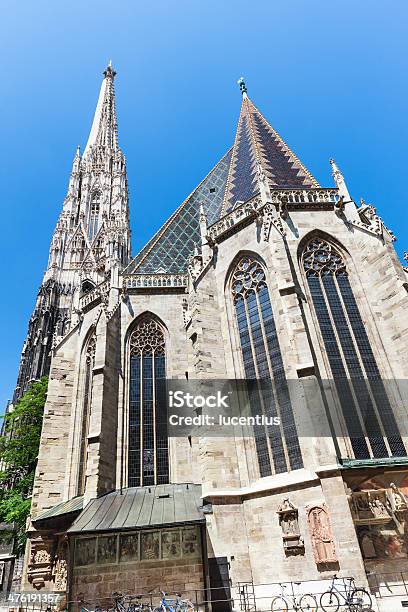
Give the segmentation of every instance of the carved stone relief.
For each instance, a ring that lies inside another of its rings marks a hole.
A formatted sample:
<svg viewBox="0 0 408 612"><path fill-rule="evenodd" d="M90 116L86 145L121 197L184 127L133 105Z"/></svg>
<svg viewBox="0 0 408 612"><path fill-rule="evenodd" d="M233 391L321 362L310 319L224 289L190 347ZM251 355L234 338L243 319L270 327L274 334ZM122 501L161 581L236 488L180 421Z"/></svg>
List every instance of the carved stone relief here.
<svg viewBox="0 0 408 612"><path fill-rule="evenodd" d="M35 589L40 589L44 587L46 581L50 581L52 577L53 553L54 541L50 539L40 537L31 541L31 545L30 558L28 566L28 579Z"/></svg>
<svg viewBox="0 0 408 612"><path fill-rule="evenodd" d="M337 562L337 558L335 548L330 521L328 511L326 505L322 504L321 506L316 506L308 508L308 523L314 557L317 565L328 563L333 563Z"/></svg>
<svg viewBox="0 0 408 612"><path fill-rule="evenodd" d="M59 543L56 556L55 556L53 572L54 576L54 587L56 591L67 591L68 564L68 546L67 542L63 539Z"/></svg>
<svg viewBox="0 0 408 612"><path fill-rule="evenodd" d="M372 490L370 491L365 491L353 492L351 498L351 503L353 519L356 525L369 524L386 524L392 520L391 511L391 505L386 490Z"/></svg>

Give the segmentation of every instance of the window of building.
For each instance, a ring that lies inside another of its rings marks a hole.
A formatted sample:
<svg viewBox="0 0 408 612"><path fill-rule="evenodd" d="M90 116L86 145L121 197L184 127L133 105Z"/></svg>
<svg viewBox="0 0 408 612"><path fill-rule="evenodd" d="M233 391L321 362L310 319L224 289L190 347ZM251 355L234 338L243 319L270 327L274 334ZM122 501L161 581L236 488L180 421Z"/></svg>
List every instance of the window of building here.
<svg viewBox="0 0 408 612"><path fill-rule="evenodd" d="M328 242L317 237L310 240L303 250L302 259L314 308L318 321L328 360L355 458L360 459L372 457L405 456L406 452L400 436L384 383L381 377L359 309L352 290L346 265L339 251Z"/></svg>
<svg viewBox="0 0 408 612"><path fill-rule="evenodd" d="M86 279L82 282L81 287L81 297L86 294L93 290L95 288L95 284L91 281L87 279Z"/></svg>
<svg viewBox="0 0 408 612"><path fill-rule="evenodd" d="M130 336L130 387L129 408L128 487L168 483L169 478L167 415L165 369L165 341L163 332L159 324L151 317L143 317Z"/></svg>
<svg viewBox="0 0 408 612"><path fill-rule="evenodd" d="M81 422L79 456L78 485L77 494L82 495L85 491L87 457L88 451L87 444L92 398L93 370L95 361L96 343L96 339L93 335L88 342L85 354L84 379L84 385L83 404Z"/></svg>
<svg viewBox="0 0 408 612"><path fill-rule="evenodd" d="M279 418L281 425L268 427L255 426L254 430L260 473L262 477L304 467L302 459L288 386L285 374L281 352L264 269L258 261L251 257L243 257L236 267L232 277L232 291L239 333L245 376L248 381L248 394L252 412L256 414ZM260 384L249 384L256 379Z"/></svg>
<svg viewBox="0 0 408 612"><path fill-rule="evenodd" d="M100 206L100 201L101 195L99 191L96 191L92 194L90 206L89 227L89 237L91 241L95 237L97 233L99 228Z"/></svg>

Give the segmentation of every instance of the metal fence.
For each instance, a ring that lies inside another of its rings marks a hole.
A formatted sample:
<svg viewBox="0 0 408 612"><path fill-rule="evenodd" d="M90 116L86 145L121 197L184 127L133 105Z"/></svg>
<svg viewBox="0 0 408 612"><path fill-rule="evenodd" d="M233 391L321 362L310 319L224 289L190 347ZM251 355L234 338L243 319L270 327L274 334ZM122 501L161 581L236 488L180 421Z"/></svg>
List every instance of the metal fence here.
<svg viewBox="0 0 408 612"><path fill-rule="evenodd" d="M406 572L381 573L371 572L367 572L367 578L370 590L374 597L380 599L391 597L406 597L408 602L408 568Z"/></svg>
<svg viewBox="0 0 408 612"><path fill-rule="evenodd" d="M158 608L163 592L167 592L166 598L169 603L176 602L178 596L191 602L193 609L198 612L271 612L273 598L283 596L288 603L287 611L321 612L320 602L321 594L330 590L332 583L331 579L294 582L254 584L253 582L244 582L233 584L228 583L216 588L192 589L177 593L165 586L157 587L153 592L126 594L113 594L108 597L95 598L89 601L86 596L78 595L78 599L68 602L61 596L52 601L30 600L29 594L23 594L19 601L5 601L6 606L13 612L136 612L143 609L140 604L145 604L145 612ZM408 600L408 570L407 573L381 574L371 574L368 578L373 602L378 597L406 595ZM339 610L343 612L351 609L346 602L346 596L354 582L352 577L335 578L335 584L339 598L340 608L333 604L333 612ZM309 607L301 608L301 597L310 594ZM369 607L359 608L359 612L368 612ZM324 610L330 610L326 605Z"/></svg>

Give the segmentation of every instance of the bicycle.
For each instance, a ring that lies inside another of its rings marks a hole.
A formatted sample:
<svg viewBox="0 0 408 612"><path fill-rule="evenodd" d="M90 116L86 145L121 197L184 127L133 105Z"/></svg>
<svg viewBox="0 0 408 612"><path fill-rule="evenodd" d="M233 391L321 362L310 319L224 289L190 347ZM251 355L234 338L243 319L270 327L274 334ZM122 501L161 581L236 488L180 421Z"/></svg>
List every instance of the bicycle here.
<svg viewBox="0 0 408 612"><path fill-rule="evenodd" d="M162 598L160 602L159 606L154 609L153 612L167 612L165 611L174 612L194 612L195 610L194 605L188 600L181 599L181 593L175 593L177 599L171 600L167 600L166 597L169 594L162 591L160 591Z"/></svg>
<svg viewBox="0 0 408 612"><path fill-rule="evenodd" d="M150 604L142 602L143 595L137 595L125 596L120 593L116 592L111 595L114 601L114 606L112 610L109 610L109 612L153 612ZM127 609L125 603L125 599L129 601ZM138 600L137 604L132 600Z"/></svg>
<svg viewBox="0 0 408 612"><path fill-rule="evenodd" d="M369 612L372 608L372 600L370 594L363 587L355 587L355 582L353 578L347 578L348 585L345 578L343 582L345 588L344 592L336 587L335 582L337 575L334 575L332 579L332 584L329 590L322 594L320 600L320 605L323 612L338 612L340 605L347 606L350 612ZM341 603L341 597L342 599L344 603Z"/></svg>
<svg viewBox="0 0 408 612"><path fill-rule="evenodd" d="M153 612L153 609L150 604L141 601L143 597L143 595L136 595L134 596L130 596L129 598L130 602L128 608L127 607L127 612ZM131 600L135 599L138 600L138 603L135 603Z"/></svg>
<svg viewBox="0 0 408 612"><path fill-rule="evenodd" d="M298 600L298 595L295 594L294 589L294 585L300 586L301 582L292 583L292 595L286 595L285 590L288 586L284 583L280 583L281 595L276 596L272 599L271 606L271 612L288 612L289 608L291 610L303 612L316 612L318 608L317 599L311 594L302 594ZM290 600L290 605L288 602L288 597Z"/></svg>
<svg viewBox="0 0 408 612"><path fill-rule="evenodd" d="M80 612L103 612L103 610L100 605L99 607L98 605L93 607L91 603L86 601L82 599L77 600L79 601L67 602L67 611L69 610L68 604L80 604L79 611ZM91 605L91 607L85 607L88 606Z"/></svg>

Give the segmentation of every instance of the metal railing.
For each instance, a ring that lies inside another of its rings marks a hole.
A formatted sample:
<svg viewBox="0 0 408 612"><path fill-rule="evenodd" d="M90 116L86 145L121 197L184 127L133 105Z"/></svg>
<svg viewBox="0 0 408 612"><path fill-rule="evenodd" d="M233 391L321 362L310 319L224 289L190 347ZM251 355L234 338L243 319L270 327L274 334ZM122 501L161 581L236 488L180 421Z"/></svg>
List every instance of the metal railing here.
<svg viewBox="0 0 408 612"><path fill-rule="evenodd" d="M371 592L375 597L380 599L390 597L406 597L408 601L408 570L405 572L390 572L386 573L368 572L367 575L368 584Z"/></svg>
<svg viewBox="0 0 408 612"><path fill-rule="evenodd" d="M251 581L232 584L228 582L217 587L184 589L173 583L153 590L149 592L115 593L109 596L93 597L89 594L77 594L76 599L66 602L65 597L59 597L56 602L41 601L40 597L34 601L5 602L9 609L18 612L135 612L142 609L140 605L145 604L144 612L152 611L159 606L163 590L168 594L168 601L175 600L179 595L184 600L188 600L192 603L194 612L270 612L273 598L283 595L288 604L288 611L300 612L303 608L299 607L300 598L305 595L313 595L317 605L306 608L310 612L318 612L322 610L320 603L321 595L329 590L332 584L332 578L299 582L279 582L255 584ZM368 577L371 588L372 601L379 597L408 595L408 571L391 574L372 574ZM339 593L343 591L345 595L354 583L354 579L349 577L339 577L334 580ZM344 612L351 609L344 598L340 603L340 608L334 606L333 610ZM387 595L381 591L387 588ZM368 608L363 608L364 612L368 612Z"/></svg>

